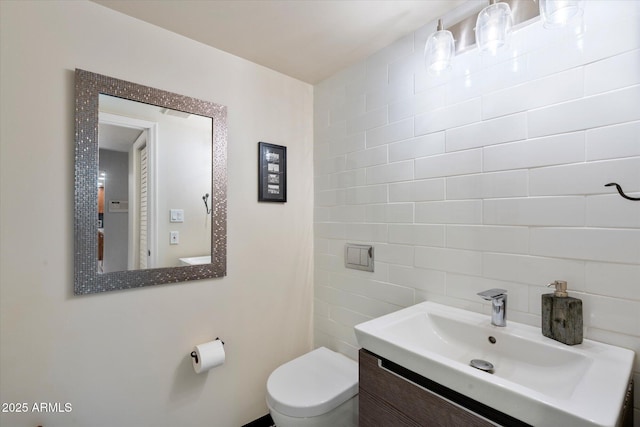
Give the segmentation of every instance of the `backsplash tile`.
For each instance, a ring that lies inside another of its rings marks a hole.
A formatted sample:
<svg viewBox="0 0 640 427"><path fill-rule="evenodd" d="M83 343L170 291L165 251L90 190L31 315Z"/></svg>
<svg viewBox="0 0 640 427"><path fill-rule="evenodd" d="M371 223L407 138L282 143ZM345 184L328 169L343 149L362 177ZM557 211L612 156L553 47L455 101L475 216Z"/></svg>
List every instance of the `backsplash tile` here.
<svg viewBox="0 0 640 427"><path fill-rule="evenodd" d="M441 154L445 152L445 132L438 132L396 143L389 144L389 161L392 162L430 156L436 154Z"/></svg>
<svg viewBox="0 0 640 427"><path fill-rule="evenodd" d="M640 156L640 121L593 129L586 132L586 160L599 160L626 157Z"/></svg>
<svg viewBox="0 0 640 427"><path fill-rule="evenodd" d="M469 125L446 130L446 152L463 150L526 139L527 134L526 117L527 116L523 113L501 117L496 119L483 121Z"/></svg>
<svg viewBox="0 0 640 427"><path fill-rule="evenodd" d="M474 149L420 158L415 160L415 178L419 179L468 174L480 172L482 169L482 149Z"/></svg>
<svg viewBox="0 0 640 427"><path fill-rule="evenodd" d="M442 271L415 268L392 265L389 269L389 281L392 283L411 287L418 291L426 291L441 294L445 294L445 277L446 273Z"/></svg>
<svg viewBox="0 0 640 427"><path fill-rule="evenodd" d="M445 88L442 86L429 91L414 95L390 104L389 107L389 121L392 122L411 117L411 118L417 114L442 108L446 105L446 95Z"/></svg>
<svg viewBox="0 0 640 427"><path fill-rule="evenodd" d="M604 196L590 196L586 198L586 225L590 227L631 228L640 228L640 203L633 203L619 196L617 192L613 194ZM633 193L627 192L628 196L640 197L640 192Z"/></svg>
<svg viewBox="0 0 640 427"><path fill-rule="evenodd" d="M485 199L483 205L483 218L484 224L503 225L557 226L585 226L585 197L573 196L571 197L539 197L496 199Z"/></svg>
<svg viewBox="0 0 640 427"><path fill-rule="evenodd" d="M428 247L417 247L415 251L415 266L421 268L451 272L478 276L482 275L482 252L455 249Z"/></svg>
<svg viewBox="0 0 640 427"><path fill-rule="evenodd" d="M452 201L440 201L416 203L415 208L415 223L421 223L454 224L480 224L482 221L482 202L479 200L454 200Z"/></svg>
<svg viewBox="0 0 640 427"><path fill-rule="evenodd" d="M328 157L336 157L345 154L362 150L365 148L366 140L366 136L364 132L347 135L333 139L328 145Z"/></svg>
<svg viewBox="0 0 640 427"><path fill-rule="evenodd" d="M387 183L412 180L414 173L414 168L413 161L405 161L371 167L366 169L366 184L374 184Z"/></svg>
<svg viewBox="0 0 640 427"><path fill-rule="evenodd" d="M443 200L445 193L445 180L441 178L437 179L433 179L413 181L404 183L389 184L389 202L409 202L435 200Z"/></svg>
<svg viewBox="0 0 640 427"><path fill-rule="evenodd" d="M522 253L528 253L529 247L529 229L525 227L499 226L473 225L447 225L446 233L447 247L493 252Z"/></svg>
<svg viewBox="0 0 640 427"><path fill-rule="evenodd" d="M315 202L317 207L324 207L340 205L344 203L345 199L345 190L325 190L327 191L317 189L316 192Z"/></svg>
<svg viewBox="0 0 640 427"><path fill-rule="evenodd" d="M349 169L354 169L377 165L386 164L388 156L386 146L376 147L378 148L369 149L351 153L346 158L344 168Z"/></svg>
<svg viewBox="0 0 640 427"><path fill-rule="evenodd" d="M596 94L640 84L640 75L636 71L640 66L640 50L636 49L626 53L618 55L590 64L585 67L585 95Z"/></svg>
<svg viewBox="0 0 640 427"><path fill-rule="evenodd" d="M315 273L316 341L354 356L357 350L352 324L426 300L489 314L490 307L474 294L492 287L503 287L509 291L509 319L540 327L540 295L552 292L545 286L554 280L567 280L571 294L583 300L586 337L640 351L640 202L625 200L604 183L617 182L631 195L640 198L640 1L588 1L583 23L559 30L544 30L538 20L515 32L511 49L494 58L480 57L474 49L456 57L452 73L433 77L424 71L423 45L435 25L434 21L364 61L315 86ZM345 239L375 244L375 272L371 273L344 269ZM640 376L640 357L636 357L635 376Z"/></svg>
<svg viewBox="0 0 640 427"><path fill-rule="evenodd" d="M332 206L329 210L327 222L339 222L360 223L366 221L366 206L358 205L347 205L341 204L336 206Z"/></svg>
<svg viewBox="0 0 640 427"><path fill-rule="evenodd" d="M529 137L550 135L593 128L632 121L640 119L640 85L605 93L529 111L528 115Z"/></svg>
<svg viewBox="0 0 640 427"><path fill-rule="evenodd" d="M640 277L640 265L615 264L596 262L586 262L586 292L610 297L623 298L640 301L640 288L638 281Z"/></svg>
<svg viewBox="0 0 640 427"><path fill-rule="evenodd" d="M560 278L567 281L571 290L585 290L585 262L577 260L543 257L536 256L492 253L483 253L483 259L482 264L483 268L482 275L485 277L518 282L538 286L545 286Z"/></svg>
<svg viewBox="0 0 640 427"><path fill-rule="evenodd" d="M515 169L523 169L563 164L569 164L584 161L584 142L585 136L584 132L569 133L529 139L524 141L485 147L483 151L483 166L485 172Z"/></svg>
<svg viewBox="0 0 640 427"><path fill-rule="evenodd" d="M584 83L583 72L581 68L574 69L522 84L486 94L482 96L482 116L484 120L496 117L542 107L582 97L584 90Z"/></svg>
<svg viewBox="0 0 640 427"><path fill-rule="evenodd" d="M417 136L444 130L480 121L481 117L481 101L479 97L457 104L415 116L415 135Z"/></svg>
<svg viewBox="0 0 640 427"><path fill-rule="evenodd" d="M354 118L363 115L366 111L366 100L364 95L353 97L346 97L345 93L340 93L335 97L331 98L330 101L332 104L327 111L329 125L336 125L342 123L339 127L343 127L346 133L346 124L345 120ZM343 86L342 89L346 91Z"/></svg>
<svg viewBox="0 0 640 427"><path fill-rule="evenodd" d="M388 235L389 243L406 244L418 246L427 246L444 247L445 241L445 227L442 225L400 224L391 224L388 229L389 233Z"/></svg>
<svg viewBox="0 0 640 427"><path fill-rule="evenodd" d="M371 111L370 111L360 116L347 120L347 134L363 131L381 126L387 123L387 106Z"/></svg>
<svg viewBox="0 0 640 427"><path fill-rule="evenodd" d="M369 297L394 304L400 306L410 305L413 300L413 291L411 288L387 283L366 278L357 278L352 276L339 274L334 273L332 283L336 288L353 293L360 293L367 292Z"/></svg>
<svg viewBox="0 0 640 427"><path fill-rule="evenodd" d="M464 199L482 199L527 196L528 192L528 174L526 170L513 170L503 172L476 174L451 177L447 178L446 183L446 198L449 200ZM486 153L484 157L486 162Z"/></svg>
<svg viewBox="0 0 640 427"><path fill-rule="evenodd" d="M394 84L383 85L379 88L366 92L366 110L370 111L377 108L384 107L388 104L408 97L413 94L413 81L400 81ZM385 77L386 79L386 67L384 67Z"/></svg>
<svg viewBox="0 0 640 427"><path fill-rule="evenodd" d="M413 223L414 213L414 206L410 203L392 203L390 204L368 205L367 204L365 212L365 219L367 222L380 223Z"/></svg>
<svg viewBox="0 0 640 427"><path fill-rule="evenodd" d="M588 316L584 320L587 327L591 327L619 332L625 334L636 336L640 336L640 302L590 294L575 294L583 299L583 304L589 308Z"/></svg>
<svg viewBox="0 0 640 427"><path fill-rule="evenodd" d="M366 186L347 188L346 193L345 200L347 204L367 204L382 203L387 201L387 185L379 185L377 186Z"/></svg>
<svg viewBox="0 0 640 427"><path fill-rule="evenodd" d="M525 285L510 282L451 273L447 275L447 287L446 291L448 296L475 301L481 298L476 294L488 289L499 288L507 290L509 309L526 312L529 306L528 290L529 288ZM482 304L487 307L491 307L491 302L481 300Z"/></svg>
<svg viewBox="0 0 640 427"><path fill-rule="evenodd" d="M337 173L329 175L329 188L335 189L336 188L342 188L358 186L365 185L366 181L366 171L362 170L349 170L349 171Z"/></svg>
<svg viewBox="0 0 640 427"><path fill-rule="evenodd" d="M611 194L615 191L603 186L611 182L617 182L628 191L640 191L640 156L631 158L617 159L595 162L579 163L568 165L543 168L531 169L529 173L530 179L530 195L568 195Z"/></svg>
<svg viewBox="0 0 640 427"><path fill-rule="evenodd" d="M350 224L346 230L346 239L350 241L379 242L387 242L388 238L388 226L385 224Z"/></svg>
<svg viewBox="0 0 640 427"><path fill-rule="evenodd" d="M414 247L406 245L386 244L375 245L375 256L376 262L383 262L391 264L410 266L413 265L414 255Z"/></svg>
<svg viewBox="0 0 640 427"><path fill-rule="evenodd" d="M640 263L640 229L623 229L579 228L550 228L531 228L531 254L545 256L590 260L629 263Z"/></svg>
<svg viewBox="0 0 640 427"><path fill-rule="evenodd" d="M386 144L392 142L407 139L413 137L413 119L411 118L402 121L393 123L389 125L380 127L367 131L366 136L366 144L367 148L371 148L377 146Z"/></svg>

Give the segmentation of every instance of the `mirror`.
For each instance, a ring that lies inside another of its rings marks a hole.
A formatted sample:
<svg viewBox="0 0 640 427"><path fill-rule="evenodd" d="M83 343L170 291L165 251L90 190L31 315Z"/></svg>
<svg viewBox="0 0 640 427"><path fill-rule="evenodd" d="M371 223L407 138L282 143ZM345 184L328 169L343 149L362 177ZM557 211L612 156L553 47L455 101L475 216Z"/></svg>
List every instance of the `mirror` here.
<svg viewBox="0 0 640 427"><path fill-rule="evenodd" d="M202 198L211 192L212 152L212 118L100 94L99 98L98 159L98 272L107 272L188 265L198 259L209 262L211 237L209 212Z"/></svg>
<svg viewBox="0 0 640 427"><path fill-rule="evenodd" d="M75 294L82 294L223 276L226 272L226 107L212 103L81 70L76 70L76 129L74 251L75 275Z"/></svg>

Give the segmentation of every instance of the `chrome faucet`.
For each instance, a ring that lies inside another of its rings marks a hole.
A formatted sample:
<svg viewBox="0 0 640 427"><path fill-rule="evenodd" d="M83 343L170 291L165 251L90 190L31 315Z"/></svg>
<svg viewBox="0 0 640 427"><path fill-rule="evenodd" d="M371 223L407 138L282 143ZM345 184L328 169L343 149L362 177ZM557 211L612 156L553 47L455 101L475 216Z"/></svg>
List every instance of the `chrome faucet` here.
<svg viewBox="0 0 640 427"><path fill-rule="evenodd" d="M492 305L491 324L497 326L502 327L506 326L507 291L503 289L491 289L476 294L488 301L491 301Z"/></svg>

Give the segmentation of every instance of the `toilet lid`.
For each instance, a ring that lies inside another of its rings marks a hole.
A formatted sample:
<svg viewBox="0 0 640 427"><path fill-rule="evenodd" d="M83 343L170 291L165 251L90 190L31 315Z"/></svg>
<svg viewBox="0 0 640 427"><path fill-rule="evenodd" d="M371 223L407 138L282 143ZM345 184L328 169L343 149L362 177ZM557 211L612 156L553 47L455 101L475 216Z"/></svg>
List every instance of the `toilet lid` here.
<svg viewBox="0 0 640 427"><path fill-rule="evenodd" d="M358 363L345 356L330 350L323 346L278 367L269 377L267 384L267 402L271 408L285 415L293 417L309 417L321 415L334 409L354 396L358 393Z"/></svg>

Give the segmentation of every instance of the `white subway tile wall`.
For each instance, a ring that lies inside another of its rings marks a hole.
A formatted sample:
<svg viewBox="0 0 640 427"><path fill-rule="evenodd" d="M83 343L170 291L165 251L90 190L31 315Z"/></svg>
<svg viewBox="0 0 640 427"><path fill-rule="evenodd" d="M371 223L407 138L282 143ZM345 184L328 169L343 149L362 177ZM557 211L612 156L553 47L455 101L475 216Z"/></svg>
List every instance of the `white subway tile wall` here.
<svg viewBox="0 0 640 427"><path fill-rule="evenodd" d="M588 1L583 22L561 30L545 30L538 20L516 31L510 49L494 58L481 57L473 50L456 57L452 73L440 77L426 74L422 55L426 37L435 27L435 21L315 87L315 344L325 345L356 358L357 346L353 325L427 299L449 305L489 314L489 307L475 293L495 286L509 290L509 319L540 326L540 295L550 291L544 286L556 279L567 280L574 296L583 299L586 337L639 351L633 376L640 381L640 202L624 200L607 183L617 181L630 196L640 197L640 1ZM375 248L375 273L344 269L344 243L372 243ZM636 400L636 426L640 426L639 404Z"/></svg>

